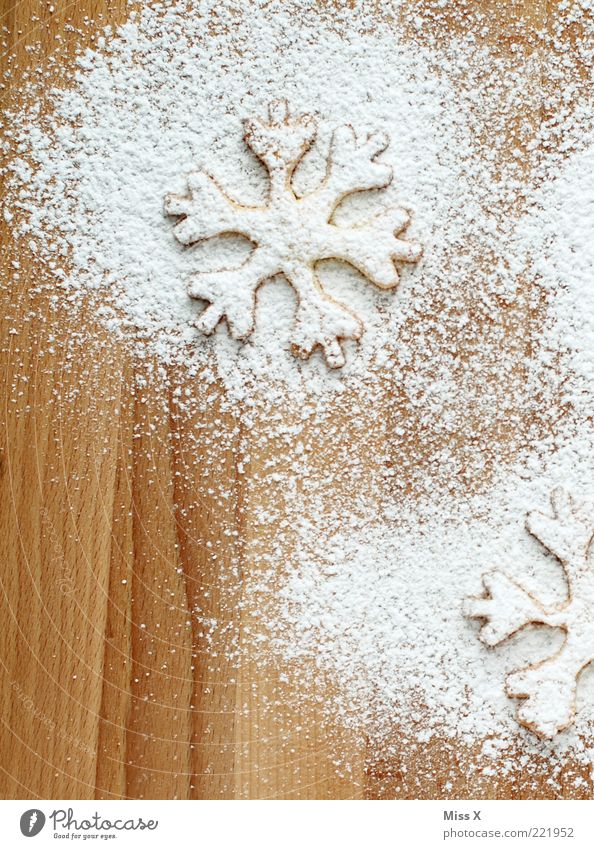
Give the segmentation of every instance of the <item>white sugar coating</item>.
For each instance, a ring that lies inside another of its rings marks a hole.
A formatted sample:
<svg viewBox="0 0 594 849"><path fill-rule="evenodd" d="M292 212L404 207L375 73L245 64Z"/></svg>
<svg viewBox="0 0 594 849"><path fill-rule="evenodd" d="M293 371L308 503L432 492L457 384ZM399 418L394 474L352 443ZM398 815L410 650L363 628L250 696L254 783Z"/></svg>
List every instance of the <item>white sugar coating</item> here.
<svg viewBox="0 0 594 849"><path fill-rule="evenodd" d="M258 288L273 277L280 277L294 289L298 299L290 346L306 360L319 347L329 367L338 368L346 365L342 341L360 339L363 323L347 305L329 296L313 266L323 260L343 260L380 288L393 290L400 280L394 262L419 262L423 249L402 236L410 217L402 207L393 207L356 226L337 225L333 220L339 203L345 205L346 198L366 190L384 189L392 182L392 168L377 159L390 140L384 132L356 133L351 126L343 126L332 135L326 175L320 186L295 196L294 172L316 137L317 123L312 115L294 113L285 99L270 102L267 117L246 120L245 142L266 166L270 183L269 197L265 206L247 206L230 199L207 171L195 171L189 176L187 193L166 195L165 213L177 219L173 234L179 243L191 249L197 242L226 236L243 237L252 247L247 260L239 266L205 272L196 271L191 278L187 294L209 304L194 323L196 328L209 336L224 316L229 334L238 341L253 333Z"/></svg>
<svg viewBox="0 0 594 849"><path fill-rule="evenodd" d="M530 628L490 650L476 639L479 627L462 616L464 597L482 594L481 575L499 568L547 605L565 600L568 588L561 565L525 530L526 515L535 509L550 515L549 494L560 485L586 504L594 499L594 431L591 420L594 398L594 243L594 137L583 131L580 139L584 149L570 157L559 172L532 194L530 210L518 222L508 248L530 256L532 272L552 298L536 357L550 365L554 377L563 381L562 403L567 409L562 422L551 422L552 441L540 444L515 468L501 471L489 492L464 502L458 496L408 511L397 506L381 525L373 521L366 528L342 530L341 516L312 531L304 527L302 535L315 541L289 569L283 590L278 638L287 658L314 657L319 666L333 669L337 680L349 682L347 700L341 705L346 721L356 724L365 716L367 728L389 728L394 715L420 719L427 739L448 734L467 743L490 737L494 757L517 742L529 754L545 753L553 765L567 753L589 765L594 759L594 675L590 667L579 678L577 720L551 742L538 742L530 732L519 727L515 717L518 703L506 698L503 684L508 673L549 657L563 643L561 631Z"/></svg>
<svg viewBox="0 0 594 849"><path fill-rule="evenodd" d="M591 130L582 133L580 149L565 163L556 178L548 181L533 195L531 207L516 228L513 247L526 251L533 273L552 298L552 311L543 335L543 348L547 349L550 363L559 351L568 352L563 375L565 402L571 406L575 420L584 424L591 415L594 390L594 247L592 236L594 221L594 136Z"/></svg>
<svg viewBox="0 0 594 849"><path fill-rule="evenodd" d="M471 144L463 113L447 80L434 75L422 50L399 42L388 26L361 33L365 20L360 14L346 20L337 34L333 16L304 16L296 39L294 14L251 5L250 14L238 20L231 5L217 3L215 23L207 3L189 21L182 4L174 4L163 16L147 9L138 21L122 27L101 53L87 52L80 60L75 89L54 95L53 112L43 130L37 128L37 117L21 126L17 139L35 173L24 172L26 187L20 201L29 214L25 232L34 239L41 259L67 253L71 269L61 281L70 302L96 286L112 290L111 303L121 316L112 327L136 326L165 362L180 356L180 343L191 345L190 356L200 366L214 350L220 378L239 395L250 378L267 376L274 362L274 383L297 388L302 382L325 393L352 374L361 377L371 360L397 339L411 269L405 268L402 292L382 293L347 266L327 263L321 274L329 290L344 298L363 319L366 329L361 350L349 343L348 367L341 375L329 374L319 356L302 367L289 352L289 333L295 311L295 295L281 277L261 288L258 298L257 331L247 345L236 344L221 324L214 340L205 340L188 322L203 309L186 292L193 271L240 265L247 255L245 245L216 241L185 250L173 238L173 221L162 214L165 194L185 191L188 172L202 168L213 175L229 195L246 204L262 202L269 187L266 172L243 142L242 118L264 115L269 100L285 97L297 112L312 112L320 121L317 144L295 176L297 190L311 189L323 179L331 132L347 122L360 132L372 129L388 132L391 142L382 159L394 167L395 178L388 190L346 200L337 214L337 222L358 221L398 203L412 210L413 224L408 233L424 245L425 257L416 277L426 290L438 284L448 244L470 228L476 213L460 165ZM58 232L50 253L44 233Z"/></svg>
<svg viewBox="0 0 594 849"><path fill-rule="evenodd" d="M529 477L510 479L464 509L456 503L440 505L439 515L425 516L400 517L390 525L345 532L326 525L313 535L317 546L298 555L282 588L278 639L287 659L314 657L318 667L332 669L338 681L348 682L347 697L339 706L346 720L356 727L360 722L380 738L398 716L421 722L426 739L447 735L471 743L491 736L499 751L519 741L525 751L552 754L585 753L589 761L593 752L581 739L594 731L594 717L588 707L594 697L594 676L583 673L578 692L578 718L574 726L550 743L538 742L531 733L519 727L515 715L517 705L505 696L504 683L507 673L548 657L562 643L560 632L530 629L490 651L477 638L479 626L463 617L463 598L482 593L481 575L500 568L532 592L543 603L554 604L566 599L567 587L561 567L524 529L525 517L534 508L549 512L549 489L560 482L587 496L594 496L592 441L581 458L573 451L558 456L538 478L538 485ZM568 468L575 462L581 472L569 481Z"/></svg>
<svg viewBox="0 0 594 849"><path fill-rule="evenodd" d="M506 672L549 655L560 634L530 629L491 651L477 640L478 626L462 617L463 599L481 591L481 576L495 567L507 571L543 602L559 601L566 589L561 568L523 528L527 511L548 509L549 491L559 483L581 500L594 497L593 377L594 141L589 138L593 109L580 97L566 53L549 72L563 98L548 102L550 117L538 130L527 117L518 128L518 150L510 157L509 115L538 115L542 105L539 57L518 51L503 59L469 37L443 47L406 41L389 13L395 4L380 4L384 15L256 0L246 16L236 2L147 4L141 14L80 58L73 86L51 92L51 113L41 120L34 105L4 128L14 150L4 216L34 252L63 309L83 307L90 291L103 293L102 316L110 328L129 339L137 357L184 366L206 384L221 380L229 406L241 419L249 451L271 441L269 484L280 497L255 517L276 536L252 586L268 639L261 644L288 663L330 676L338 690L327 710L380 746L394 728L407 729L419 745L432 737L486 744L482 754L499 757L495 770L514 772L519 764L500 760L507 747L519 745L525 758L548 757L552 773L570 757L583 764L594 761L594 677L586 671L580 681L577 723L551 743L540 742L518 724L503 687ZM227 238L187 250L178 245L162 208L165 194L185 191L188 172L204 167L240 203L262 203L268 177L242 141L242 119L264 114L267 102L279 96L320 121L318 140L295 177L301 191L317 186L324 173L331 132L342 124L388 132L392 142L381 158L395 168L390 188L351 200L338 215L343 222L359 221L388 206L403 205L412 211L408 236L425 246L421 263L404 268L399 289L383 294L346 266L330 262L320 270L325 284L361 316L367 328L360 345L347 344L347 366L331 374L319 356L301 364L288 350L296 297L279 278L259 291L256 332L245 346L231 340L224 325L206 339L187 323L201 311L185 289L192 272L241 263L246 246ZM335 411L337 391L349 396L358 439L351 440ZM312 429L338 448L335 459L308 454ZM188 409L195 403L208 420L208 399L173 386L171 395ZM200 423L195 440L231 438ZM374 450L374 479L360 485ZM580 6L568 4L567 19L581 21ZM372 447L376 430L383 439L383 451Z"/></svg>

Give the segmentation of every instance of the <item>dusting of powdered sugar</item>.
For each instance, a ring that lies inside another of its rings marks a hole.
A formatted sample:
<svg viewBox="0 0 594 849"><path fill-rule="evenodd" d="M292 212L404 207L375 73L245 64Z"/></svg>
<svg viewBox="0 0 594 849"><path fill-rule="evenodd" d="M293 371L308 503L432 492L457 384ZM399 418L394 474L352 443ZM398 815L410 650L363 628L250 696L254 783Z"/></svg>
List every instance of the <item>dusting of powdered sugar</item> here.
<svg viewBox="0 0 594 849"><path fill-rule="evenodd" d="M544 660L561 646L562 632L531 627L489 652L474 638L480 626L462 616L462 598L482 593L481 575L497 568L504 571L546 605L564 601L568 586L560 566L525 529L526 514L534 510L550 513L549 493L561 485L587 504L594 498L594 294L592 229L594 225L594 138L584 126L580 135L580 148L532 194L530 207L517 223L508 248L528 258L532 284L550 295L546 323L532 358L541 362L546 380L559 388L559 404L550 408L550 432L516 467L500 471L487 493L462 501L458 495L409 510L401 505L388 507L381 523L372 519L345 527L343 516L326 517L318 528L302 527L301 540L312 540L312 547L303 544L275 595L279 609L275 636L288 660L315 659L316 668L332 669L336 680L349 682L340 708L345 721L385 736L406 717L423 728L422 741L449 736L470 746L478 739L490 739L482 754L498 758L515 745L524 753L524 768L544 754L549 764L551 782L567 754L589 766L594 758L594 674L589 666L579 678L576 724L550 741L540 741L516 723L516 704L507 697L502 681L510 671Z"/></svg>
<svg viewBox="0 0 594 849"><path fill-rule="evenodd" d="M516 228L513 245L518 249L525 251L536 280L549 293L552 307L544 329L541 355L553 368L560 352L564 353L564 365L560 378L563 385L563 403L567 405L576 424L586 431L590 430L594 392L594 244L592 237L594 222L594 136L591 129L581 133L580 149L569 158L555 177L547 181L534 193L531 206Z"/></svg>
<svg viewBox="0 0 594 849"><path fill-rule="evenodd" d="M50 110L42 116L33 91L22 114L8 114L4 131L9 150L4 216L40 267L35 291L49 292L57 312L83 310L92 296L99 301L100 318L143 364L136 386L163 377L175 403L169 426L180 424L203 466L199 487L188 468L188 486L197 505L205 492L225 512L235 480L220 479L216 447L231 445L238 478L254 463L253 493L245 483L250 537L242 555L255 565L240 604L262 614L252 642L248 626L236 640L206 594L193 610L204 631L204 655L222 630L226 651L213 651L206 664L274 656L310 693L321 675L332 679L335 697L320 708L396 759L385 742L396 731L420 751L431 738L484 747L468 770L535 773L537 758L546 758L551 783L570 757L587 764L593 761L594 677L582 675L576 725L550 743L540 742L518 725L502 684L507 670L547 655L558 636L530 630L491 654L476 639L477 626L462 617L462 599L479 592L481 574L502 567L544 601L555 601L565 589L559 568L524 531L525 513L547 508L549 491L559 483L583 500L594 497L594 438L591 431L593 334L594 141L590 140L592 110L572 62L591 59L586 38L572 54L564 49L565 30L584 23L583 4L566 3L557 31L538 34L504 55L480 43L475 31L442 44L440 15L449 13L449 3L426 4L433 12L394 19L394 4L376 4L375 13L300 3L252 2L248 16L234 2L179 3L151 4L78 58L75 79L50 93ZM391 142L383 157L395 170L389 189L350 200L339 213L344 222L362 221L370 210L402 204L412 209L409 237L425 246L421 263L404 269L398 291L381 293L338 262L321 269L327 289L351 304L367 326L360 345L348 344L345 369L331 373L318 355L304 364L292 357L288 343L295 305L290 287L277 278L259 290L257 331L246 345L232 341L224 327L205 339L189 323L201 308L186 295L190 274L243 259L239 244L215 240L187 251L177 244L161 206L166 193L185 191L187 172L203 167L241 202L263 202L267 177L242 140L242 118L263 115L267 103L279 96L319 120L318 140L294 178L301 192L313 188L323 176L331 132L342 123L388 132ZM218 551L212 546L224 605L242 570ZM542 44L546 44L552 64L542 74ZM221 518L221 537L238 533ZM257 539L255 528L271 528L271 538ZM192 380L175 384L177 366ZM191 537L192 509L182 515ZM218 419L220 407L235 419ZM504 759L514 746L522 756Z"/></svg>
<svg viewBox="0 0 594 849"><path fill-rule="evenodd" d="M242 246L214 240L186 251L173 239L173 223L163 215L163 199L168 192L184 192L188 172L203 169L214 176L229 195L254 204L262 202L268 189L266 173L243 142L242 119L265 114L268 101L285 97L295 110L315 114L320 122L317 143L294 177L298 193L312 188L324 178L330 136L336 128L348 122L359 132L375 129L388 133L391 143L383 158L394 167L394 183L388 190L350 199L338 211L337 222L360 221L365 215L404 201L414 214L411 234L425 246L425 259L418 275L426 289L444 264L444 247L469 225L473 214L460 164L461 154L470 144L457 101L446 80L433 74L423 53L398 41L388 27L360 35L361 17L346 22L339 34L332 18L303 19L296 39L292 14L252 5L249 16L236 19L232 5L216 4L216 19L207 3L189 20L182 2L159 14L149 9L119 30L100 52L88 52L79 58L75 87L54 94L51 114L39 128L37 114L20 121L15 141L22 155L13 165L13 193L6 207L8 215L27 214L19 232L34 242L38 258L48 264L58 256L69 257L68 270L55 269L56 283L68 308L84 299L90 288L105 290L104 316L114 330L137 329L143 339L138 350L156 352L165 363L182 357L203 365L212 351L216 358L216 372L228 389L240 396L246 383L260 380L274 370L274 383L297 389L304 380L309 389L326 393L352 373L359 376L398 334L409 272L400 292L384 294L370 288L353 270L329 262L321 273L330 292L344 293L367 327L361 351L351 344L346 375L329 375L319 356L312 365L299 366L290 355L289 336L295 308L294 294L281 277L265 285L259 291L256 332L246 346L234 342L220 325L214 339L205 340L189 323L204 308L189 299L186 288L193 272L238 265L246 258Z"/></svg>

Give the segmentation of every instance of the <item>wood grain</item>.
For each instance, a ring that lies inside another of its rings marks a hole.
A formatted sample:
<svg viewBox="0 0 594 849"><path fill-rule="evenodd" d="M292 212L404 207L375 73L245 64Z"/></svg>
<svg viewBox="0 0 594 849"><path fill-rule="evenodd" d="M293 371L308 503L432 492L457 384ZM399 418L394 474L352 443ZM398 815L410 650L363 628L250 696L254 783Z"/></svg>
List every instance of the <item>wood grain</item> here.
<svg viewBox="0 0 594 849"><path fill-rule="evenodd" d="M274 666L244 659L238 672L228 660L228 646L240 642L243 657L251 658L250 635L257 631L259 610L238 603L245 583L257 577L257 567L246 551L273 545L274 533L259 531L255 518L273 496L266 484L266 460L281 447L263 446L258 427L240 437L250 443L250 468L239 473L237 437L200 442L202 422L178 407L155 368L147 388L138 388L134 366L123 349L88 314L86 342L66 316L58 320L39 294L34 310L46 320L26 321L35 265L3 224L1 263L8 263L18 255L22 265L21 288L3 292L3 334L2 451L0 689L2 724L0 731L0 796L4 798L387 798L401 796L501 796L523 794L520 778L474 783L464 775L464 755L453 759L436 741L419 761L403 751L399 763L388 762L343 728L329 726L320 709L320 698L330 700L331 692L295 694ZM12 71L2 100L3 109L18 108L17 86L31 66L54 55L57 67L68 67L77 46L91 43L99 27L126 19L125 1L55 3L2 0L0 22L7 30L2 72ZM505 49L517 20L533 28L546 25L547 0L467 3L469 20L477 9L487 10L494 26L488 37ZM221 645L208 644L192 613L197 607L226 625ZM225 411L221 389L210 409L212 431L241 432L241 423ZM208 551L217 550L221 562L241 564L241 580L230 584L215 567ZM312 435L322 474L334 465L320 435ZM420 790L414 777L431 769L435 779ZM544 768L542 783L528 795L549 795ZM345 440L358 444L345 419ZM455 30L460 21L454 16L442 26ZM366 458L369 487L376 471ZM39 43L42 53L29 54L26 46ZM232 494L224 503L216 494L224 488ZM361 447L362 458L372 456L368 443ZM67 345L53 344L53 337L70 340ZM538 126L539 114L528 116Z"/></svg>

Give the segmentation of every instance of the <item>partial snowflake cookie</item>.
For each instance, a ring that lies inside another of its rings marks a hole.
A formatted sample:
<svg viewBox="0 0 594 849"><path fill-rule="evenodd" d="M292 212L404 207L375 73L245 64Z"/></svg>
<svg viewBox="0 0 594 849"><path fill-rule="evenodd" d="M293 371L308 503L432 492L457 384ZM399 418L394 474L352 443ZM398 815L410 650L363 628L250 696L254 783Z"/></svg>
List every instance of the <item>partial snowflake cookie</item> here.
<svg viewBox="0 0 594 849"><path fill-rule="evenodd" d="M558 559L564 571L567 583L567 597L557 605L546 606L514 580L501 571L494 571L482 577L486 595L466 600L465 613L469 618L485 620L479 638L488 646L495 646L529 624L542 624L565 631L564 644L555 654L541 662L513 672L506 680L507 696L523 700L518 709L518 719L521 724L542 738L551 738L571 725L575 717L578 680L582 670L594 660L594 575L588 558L594 531L594 506L577 505L563 489L558 488L551 493L552 516L535 511L527 516L526 528L544 547Z"/></svg>
<svg viewBox="0 0 594 849"><path fill-rule="evenodd" d="M350 308L326 294L316 271L317 263L328 258L346 261L381 289L395 289L400 279L394 262L417 263L422 253L420 246L401 238L409 223L409 214L402 208L389 209L357 227L339 227L332 222L333 213L344 198L358 191L386 188L392 181L392 168L377 159L390 143L385 133L373 132L360 138L349 125L336 130L332 140L325 179L315 191L301 198L294 192L292 179L295 169L315 139L317 126L310 115L290 115L286 101L271 103L268 120L245 120L245 141L269 170L270 190L267 204L258 208L242 205L228 196L211 176L199 170L188 177L189 195L168 195L165 201L165 214L180 217L174 229L175 238L185 247L221 234L242 234L255 245L247 261L238 268L196 274L188 285L189 296L210 303L194 324L205 334L211 334L221 319L226 319L230 334L237 340L246 340L254 330L257 288L267 279L282 273L297 293L298 304L291 342L295 353L307 359L318 346L330 367L343 367L345 360L341 340L359 340L364 329L361 320Z"/></svg>

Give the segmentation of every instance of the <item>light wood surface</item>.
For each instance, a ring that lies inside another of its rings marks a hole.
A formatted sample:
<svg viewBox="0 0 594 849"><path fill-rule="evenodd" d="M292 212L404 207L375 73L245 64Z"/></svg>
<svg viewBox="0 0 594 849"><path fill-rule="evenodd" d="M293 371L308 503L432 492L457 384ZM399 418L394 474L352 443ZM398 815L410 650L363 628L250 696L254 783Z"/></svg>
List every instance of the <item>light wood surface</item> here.
<svg viewBox="0 0 594 849"><path fill-rule="evenodd" d="M550 795L544 763L542 781L525 788L520 775L479 781L468 777L464 765L471 752L453 756L436 741L414 757L404 748L397 764L322 717L318 699L331 699L331 691L296 695L275 667L244 661L237 672L226 658L226 643L208 649L192 612L197 605L227 625L225 641L239 640L250 658L249 636L257 628L259 611L235 604L243 588L223 583L204 547L210 543L226 561L240 560L244 582L258 576L245 550L271 545L274 534L259 532L253 518L272 496L266 484L266 458L281 446L262 448L257 425L249 434L251 461L242 475L238 470L236 437L202 446L196 435L203 424L177 408L155 370L146 389L134 391L134 367L124 350L96 326L90 348L75 340L68 317L57 320L39 295L34 308L48 320L27 322L27 291L35 277L35 266L5 228L1 234L3 264L18 254L23 266L22 289L2 292L3 351L0 672L0 796L11 798L358 798ZM77 45L91 42L98 27L126 18L125 0L57 2L53 13L46 2L2 0L0 24L7 28L1 70L12 69L3 96L3 108L19 107L14 91L27 69L53 55L67 66ZM545 26L552 6L544 0L479 0L458 8L488 12L491 27L480 36L506 49L516 38L518 20L529 28ZM215 403L211 406L212 430L232 433L241 425ZM332 456L320 435L312 434L313 450L319 452L321 475L334 468ZM368 443L361 447L361 462L371 482L374 472ZM213 479L232 492L224 504L214 494ZM357 451L357 441L345 419L345 438ZM27 45L42 41L42 54L28 54ZM522 315L509 331L521 335ZM70 340L67 346L51 343L51 336ZM84 36L67 28L69 22L84 30ZM444 32L458 27L454 14ZM524 116L539 125L539 113Z"/></svg>

